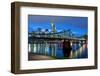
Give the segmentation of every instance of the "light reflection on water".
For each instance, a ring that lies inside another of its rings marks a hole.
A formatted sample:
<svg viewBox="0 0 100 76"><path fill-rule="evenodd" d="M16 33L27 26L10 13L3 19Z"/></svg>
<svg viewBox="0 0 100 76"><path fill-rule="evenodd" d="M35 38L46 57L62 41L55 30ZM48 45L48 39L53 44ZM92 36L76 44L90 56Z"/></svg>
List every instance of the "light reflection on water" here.
<svg viewBox="0 0 100 76"><path fill-rule="evenodd" d="M63 59L64 58L63 53L61 42L60 44L58 43L54 44L56 43L50 44L52 43L46 43L44 44L32 44L29 46L29 50L34 53L40 54L44 55L53 56L57 58L62 58ZM72 45L71 43L72 48L70 58L88 58L88 51L87 44L82 44L78 43L77 45L77 43L73 43Z"/></svg>

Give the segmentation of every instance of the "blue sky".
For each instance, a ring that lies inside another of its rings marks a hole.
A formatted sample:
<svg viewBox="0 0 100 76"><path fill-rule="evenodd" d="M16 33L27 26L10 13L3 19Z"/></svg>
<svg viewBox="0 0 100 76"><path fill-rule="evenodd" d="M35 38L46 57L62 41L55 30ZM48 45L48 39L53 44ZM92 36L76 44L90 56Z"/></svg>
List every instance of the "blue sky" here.
<svg viewBox="0 0 100 76"><path fill-rule="evenodd" d="M77 17L71 16L73 17L69 16L53 16L39 15L29 15L28 18L28 32L36 31L38 27L39 28L52 30L51 29L51 22L53 22L55 24L57 31L64 30L66 30L71 29L72 31L73 32L80 35L83 35L88 33L88 18L86 17Z"/></svg>

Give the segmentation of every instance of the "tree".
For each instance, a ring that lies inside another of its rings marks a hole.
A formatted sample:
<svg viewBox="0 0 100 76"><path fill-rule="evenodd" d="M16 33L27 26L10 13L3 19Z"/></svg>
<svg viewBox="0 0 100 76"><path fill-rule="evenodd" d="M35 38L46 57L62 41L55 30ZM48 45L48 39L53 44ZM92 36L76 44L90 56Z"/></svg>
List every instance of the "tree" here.
<svg viewBox="0 0 100 76"><path fill-rule="evenodd" d="M49 32L49 30L47 29L45 29L45 32Z"/></svg>
<svg viewBox="0 0 100 76"><path fill-rule="evenodd" d="M87 39L88 38L88 34L87 36L86 34L82 36L83 38Z"/></svg>
<svg viewBox="0 0 100 76"><path fill-rule="evenodd" d="M38 30L40 33L42 29L39 27L38 26Z"/></svg>

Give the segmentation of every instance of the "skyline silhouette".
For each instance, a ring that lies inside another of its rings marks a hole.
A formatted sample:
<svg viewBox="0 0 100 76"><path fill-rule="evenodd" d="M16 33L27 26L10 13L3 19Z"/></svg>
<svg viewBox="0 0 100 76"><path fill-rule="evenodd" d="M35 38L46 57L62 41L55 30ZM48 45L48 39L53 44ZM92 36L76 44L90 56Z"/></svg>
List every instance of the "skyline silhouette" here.
<svg viewBox="0 0 100 76"><path fill-rule="evenodd" d="M72 32L81 36L83 35L87 35L88 29L88 18L86 17L77 17L63 16L54 16L40 15L29 15L28 18L28 32L37 31L38 28L41 28L43 30L48 29L50 32L52 28L51 25L52 21L56 27L57 32L59 32L63 30L69 30L69 28Z"/></svg>

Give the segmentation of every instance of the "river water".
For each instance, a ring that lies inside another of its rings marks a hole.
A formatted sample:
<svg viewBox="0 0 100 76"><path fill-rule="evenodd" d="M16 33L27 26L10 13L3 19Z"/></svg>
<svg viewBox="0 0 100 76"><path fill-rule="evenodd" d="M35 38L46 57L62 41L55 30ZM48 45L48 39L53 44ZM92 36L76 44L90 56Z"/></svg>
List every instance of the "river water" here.
<svg viewBox="0 0 100 76"><path fill-rule="evenodd" d="M46 42L41 44L34 43L36 44L29 44L29 51L33 53L45 55L50 56L52 56L58 59L62 59L65 57L63 55L62 44L58 42L59 43L49 43ZM82 44L78 43L74 43L70 46L72 47L70 58L74 59L83 58L88 58L88 51L87 44L86 43Z"/></svg>

